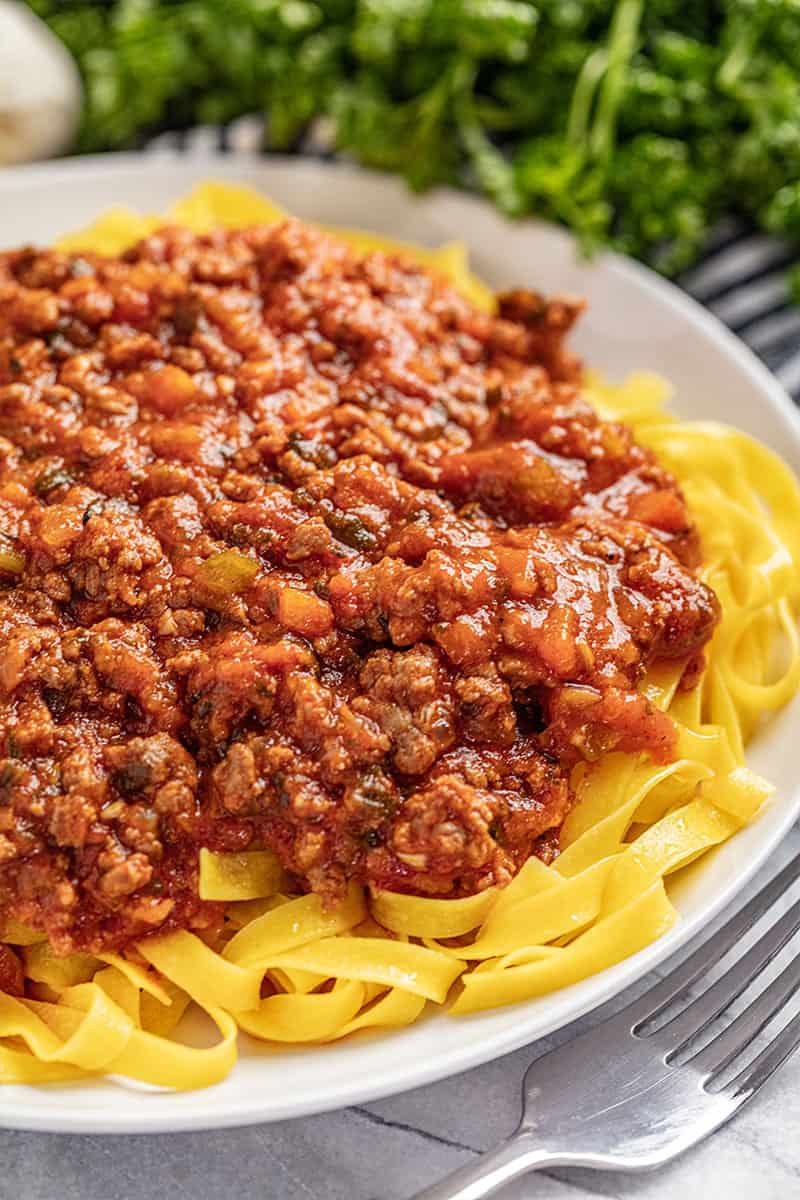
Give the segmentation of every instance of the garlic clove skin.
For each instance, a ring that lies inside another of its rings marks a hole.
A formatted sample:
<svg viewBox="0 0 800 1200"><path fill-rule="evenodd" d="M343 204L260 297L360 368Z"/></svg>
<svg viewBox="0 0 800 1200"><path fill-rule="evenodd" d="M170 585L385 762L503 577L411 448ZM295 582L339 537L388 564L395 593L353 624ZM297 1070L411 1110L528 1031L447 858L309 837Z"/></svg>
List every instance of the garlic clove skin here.
<svg viewBox="0 0 800 1200"><path fill-rule="evenodd" d="M82 102L82 88L78 70L70 54L39 18L26 5L15 0L0 0L0 166L58 154L69 146L77 128Z"/></svg>

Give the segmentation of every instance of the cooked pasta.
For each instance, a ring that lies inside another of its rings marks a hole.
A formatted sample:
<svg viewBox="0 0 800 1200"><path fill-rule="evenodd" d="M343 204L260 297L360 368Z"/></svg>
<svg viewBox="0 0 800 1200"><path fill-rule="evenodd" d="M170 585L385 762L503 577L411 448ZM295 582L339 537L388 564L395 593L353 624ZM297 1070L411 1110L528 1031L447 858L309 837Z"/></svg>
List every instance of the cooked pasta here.
<svg viewBox="0 0 800 1200"><path fill-rule="evenodd" d="M145 939L123 954L55 956L43 936L9 921L2 938L20 954L29 986L25 998L0 993L0 1081L34 1084L102 1073L171 1089L201 1088L225 1078L235 1063L237 1029L270 1042L298 1044L334 1041L366 1029L400 1028L440 1006L451 1018L532 998L592 976L652 943L678 920L666 886L670 876L729 838L758 814L773 789L745 765L745 746L768 714L784 705L800 687L800 645L796 626L800 596L800 490L792 474L772 452L737 430L714 423L677 420L668 412L669 385L655 376L638 374L617 387L587 376L584 392L602 416L624 421L678 479L700 531L705 560L701 575L720 599L722 613L698 687L679 691L680 669L663 664L650 670L640 688L653 706L667 713L678 729L677 758L666 764L617 750L574 768L572 782L577 799L561 828L561 852L549 865L531 856L510 883L452 900L351 885L339 905L325 907L315 894L288 895L286 875L270 851L201 852L200 897L227 904L225 926L206 939L185 930ZM168 219L196 231L272 221L280 211L247 190L208 183L174 206ZM63 243L68 249L117 253L162 222L117 209ZM470 274L463 249L455 243L432 252L408 248L480 306L492 303L490 293ZM176 1039L176 1028L190 1004L204 1011L219 1031L215 1046L197 1049ZM344 234L364 249L392 245L369 234Z"/></svg>

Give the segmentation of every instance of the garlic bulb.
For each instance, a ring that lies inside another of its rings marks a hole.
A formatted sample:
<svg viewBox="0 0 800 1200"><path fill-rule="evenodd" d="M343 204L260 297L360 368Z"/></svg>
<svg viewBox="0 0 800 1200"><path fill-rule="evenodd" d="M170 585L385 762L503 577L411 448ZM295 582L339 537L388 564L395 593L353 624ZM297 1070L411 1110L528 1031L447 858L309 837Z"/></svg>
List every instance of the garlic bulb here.
<svg viewBox="0 0 800 1200"><path fill-rule="evenodd" d="M67 148L75 132L80 112L82 92L78 71L69 53L47 27L26 5L15 0L0 0L0 165L50 156Z"/></svg>

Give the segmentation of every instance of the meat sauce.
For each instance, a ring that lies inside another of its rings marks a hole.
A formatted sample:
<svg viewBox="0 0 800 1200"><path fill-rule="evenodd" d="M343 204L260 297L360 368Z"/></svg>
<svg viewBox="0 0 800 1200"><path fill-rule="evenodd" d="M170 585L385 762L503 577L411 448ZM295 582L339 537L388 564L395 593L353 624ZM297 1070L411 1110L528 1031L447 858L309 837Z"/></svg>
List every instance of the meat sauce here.
<svg viewBox="0 0 800 1200"><path fill-rule="evenodd" d="M411 261L374 252L366 257L297 222L199 237L177 228L160 231L117 260L25 249L0 255L0 897L5 912L46 932L57 951L113 949L156 929L210 927L220 920L220 906L198 900L198 850L274 849L299 889L312 889L334 904L349 880L423 895L456 897L508 881L532 852L550 861L570 802L570 768L616 748L669 760L674 751L674 726L637 692L637 681L653 659L675 659L691 682L719 614L715 595L697 579L698 540L677 485L623 425L602 421L580 395L578 362L563 343L582 305L521 290L499 297L497 315L486 315Z"/></svg>

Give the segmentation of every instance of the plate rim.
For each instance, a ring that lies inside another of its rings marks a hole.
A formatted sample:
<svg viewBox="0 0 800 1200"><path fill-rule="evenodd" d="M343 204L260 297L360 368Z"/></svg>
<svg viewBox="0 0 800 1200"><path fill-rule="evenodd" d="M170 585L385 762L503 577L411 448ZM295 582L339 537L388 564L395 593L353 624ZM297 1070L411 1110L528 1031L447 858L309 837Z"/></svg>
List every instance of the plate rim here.
<svg viewBox="0 0 800 1200"><path fill-rule="evenodd" d="M564 1016L555 1014L553 1021L539 1019L536 1033L527 1028L525 1019L508 1025L485 1041L478 1036L426 1062L415 1060L377 1072L371 1080L352 1079L337 1090L328 1085L324 1099L288 1095L282 1105L248 1094L234 1100L215 1098L213 1087L190 1094L199 1099L192 1112L170 1112L161 1107L176 1093L153 1095L153 1104L144 1112L118 1114L109 1108L84 1109L77 1089L66 1099L61 1114L48 1107L37 1111L36 1100L5 1106L0 1092L0 1128L66 1133L145 1134L237 1127L321 1113L356 1103L369 1102L441 1080L493 1060L551 1034L596 1009L680 951L742 891L788 833L800 812L800 789L787 799L786 811L742 869L700 911L684 918L656 942L595 976L593 990ZM0 174L0 199L39 181L53 183L60 177L123 174L146 167L150 171L173 171L182 164L222 178L249 167L263 173L271 168L336 172L339 176L367 177L404 188L401 179L352 164L311 158L233 152L163 150L91 155L5 168ZM608 263L617 273L654 293L659 301L686 318L712 339L786 424L790 436L800 450L800 413L781 383L737 336L695 299L641 263L611 250L598 254L595 263ZM490 202L477 194L438 187L425 195L429 203L441 196L475 208L491 208ZM566 249L575 250L575 239L561 227L530 218L523 225L545 231ZM32 1097L56 1085L40 1085ZM384 1041L391 1033L376 1035ZM522 1004L507 1009L522 1011Z"/></svg>

